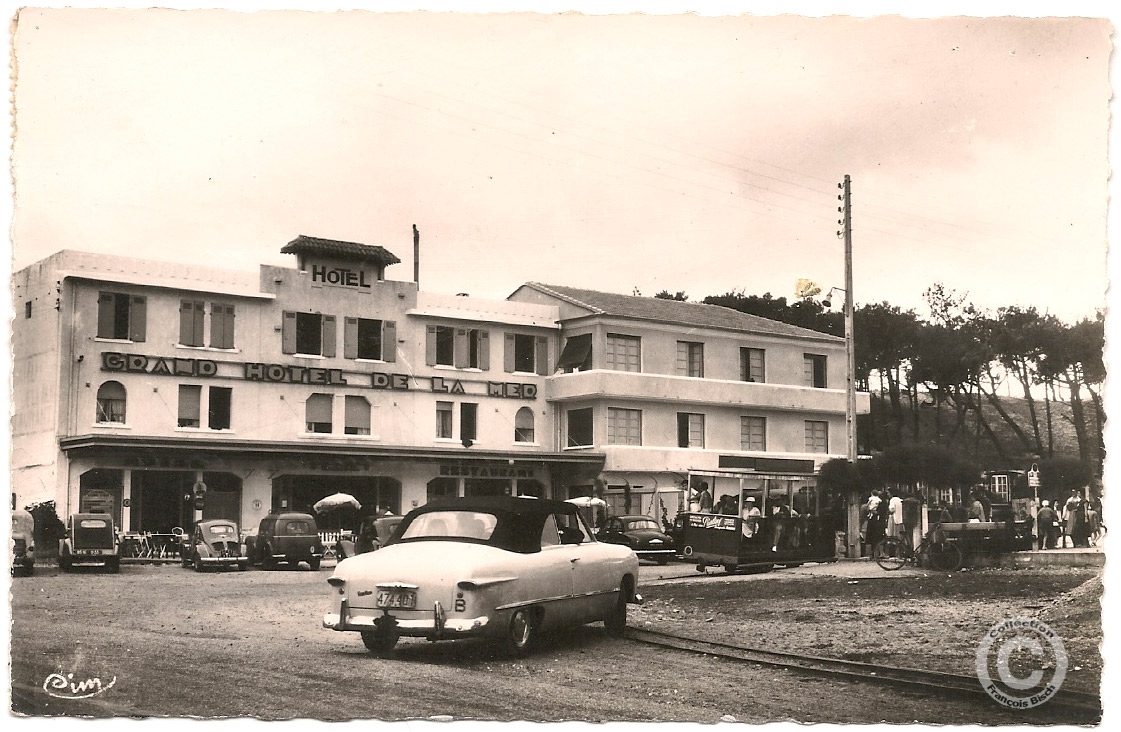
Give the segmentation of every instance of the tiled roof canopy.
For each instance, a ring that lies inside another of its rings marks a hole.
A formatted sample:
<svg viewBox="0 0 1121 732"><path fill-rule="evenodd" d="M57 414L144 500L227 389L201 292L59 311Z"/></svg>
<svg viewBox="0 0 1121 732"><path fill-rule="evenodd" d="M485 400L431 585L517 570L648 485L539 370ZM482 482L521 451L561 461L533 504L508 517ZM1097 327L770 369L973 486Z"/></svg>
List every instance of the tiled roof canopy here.
<svg viewBox="0 0 1121 732"><path fill-rule="evenodd" d="M698 327L736 330L764 334L843 342L843 338L720 306L649 297L617 294L569 287L530 282L527 286L598 314Z"/></svg>
<svg viewBox="0 0 1121 732"><path fill-rule="evenodd" d="M392 264L400 263L400 259L389 251L380 246L363 244L352 242L324 239L300 235L282 248L281 253L303 255L324 255L373 263L383 267Z"/></svg>

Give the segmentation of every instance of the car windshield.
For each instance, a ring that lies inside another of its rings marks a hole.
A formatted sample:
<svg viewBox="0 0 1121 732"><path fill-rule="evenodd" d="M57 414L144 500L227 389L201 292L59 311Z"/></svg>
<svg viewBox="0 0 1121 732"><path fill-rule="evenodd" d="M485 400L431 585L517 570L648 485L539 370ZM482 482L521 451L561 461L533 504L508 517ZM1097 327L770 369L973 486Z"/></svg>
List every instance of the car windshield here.
<svg viewBox="0 0 1121 732"><path fill-rule="evenodd" d="M490 513L466 510L450 510L425 513L415 517L403 532L401 539L434 538L457 538L487 541L491 538L497 523L497 517Z"/></svg>
<svg viewBox="0 0 1121 732"><path fill-rule="evenodd" d="M627 523L626 530L660 530L660 528L654 520L642 518L644 519L638 519L628 520Z"/></svg>
<svg viewBox="0 0 1121 732"><path fill-rule="evenodd" d="M92 529L105 528L108 526L107 521L100 519L82 519L79 523L80 528Z"/></svg>
<svg viewBox="0 0 1121 732"><path fill-rule="evenodd" d="M232 536L236 533L233 525L223 524L208 526L208 532L211 536L222 537Z"/></svg>

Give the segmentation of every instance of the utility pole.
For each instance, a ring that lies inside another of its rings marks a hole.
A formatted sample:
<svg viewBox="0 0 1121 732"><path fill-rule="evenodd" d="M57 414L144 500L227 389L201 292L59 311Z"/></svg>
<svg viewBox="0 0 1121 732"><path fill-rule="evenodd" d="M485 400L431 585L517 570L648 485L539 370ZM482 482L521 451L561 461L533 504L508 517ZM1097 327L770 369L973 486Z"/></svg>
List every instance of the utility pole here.
<svg viewBox="0 0 1121 732"><path fill-rule="evenodd" d="M852 221L850 176L846 174L843 182L837 185L843 192L837 197L843 204L837 209L844 217L838 222L843 228L838 233L844 240L845 290L844 318L847 366L846 371L846 414L847 460L855 468L857 458L854 326L854 303L852 261ZM851 558L859 557L861 548L859 533L860 521L859 508L861 495L857 492L848 497L847 523L846 532L847 555Z"/></svg>
<svg viewBox="0 0 1121 732"><path fill-rule="evenodd" d="M847 173L841 186L843 191L843 204L845 275L845 304L844 308L845 338L847 362L846 409L847 444L847 459L854 464L857 458L855 364L854 329L854 305L852 259L853 246L852 237L851 182L850 177Z"/></svg>

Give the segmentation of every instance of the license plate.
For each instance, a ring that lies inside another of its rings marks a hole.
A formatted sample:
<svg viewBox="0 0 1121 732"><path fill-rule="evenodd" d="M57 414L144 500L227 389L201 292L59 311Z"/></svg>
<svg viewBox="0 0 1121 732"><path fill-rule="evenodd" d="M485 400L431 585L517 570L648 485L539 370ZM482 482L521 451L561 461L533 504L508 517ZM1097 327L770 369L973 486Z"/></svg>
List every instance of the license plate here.
<svg viewBox="0 0 1121 732"><path fill-rule="evenodd" d="M378 608L388 608L415 609L416 605L416 594L415 590L394 589L389 590L379 590L377 593L376 603Z"/></svg>
<svg viewBox="0 0 1121 732"><path fill-rule="evenodd" d="M99 555L101 552L97 549L80 549L75 552L80 555Z"/></svg>

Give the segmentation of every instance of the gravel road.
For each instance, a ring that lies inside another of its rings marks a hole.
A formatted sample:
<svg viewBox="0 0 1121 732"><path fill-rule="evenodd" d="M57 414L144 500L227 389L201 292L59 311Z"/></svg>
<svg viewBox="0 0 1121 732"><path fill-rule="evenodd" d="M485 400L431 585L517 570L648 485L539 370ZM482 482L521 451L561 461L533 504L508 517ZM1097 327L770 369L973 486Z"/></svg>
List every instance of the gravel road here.
<svg viewBox="0 0 1121 732"><path fill-rule="evenodd" d="M41 567L34 577L12 580L12 687L15 712L36 715L309 718L327 720L440 718L551 721L696 721L910 722L1015 724L1060 721L1006 710L984 699L951 701L870 683L847 682L646 647L606 636L600 625L587 626L550 641L530 658L514 662L478 641L432 643L404 638L393 660L369 657L357 636L321 629L330 570L260 571L198 574L173 566L128 565L117 575L86 573L66 575ZM880 596L897 604L928 597L976 615L964 596L983 586L995 613L1024 602L1012 585L1025 583L1042 609L1098 607L1092 590L1073 602L1069 599L1093 574L1017 573L1016 582L1003 587L994 573L960 573L962 586L913 575L893 577L890 593L882 580L849 578L811 570L757 576L699 578L671 568L644 568L644 576L684 576L643 588L650 603L632 612L632 623L686 627L676 616L685 614L705 632L786 639L790 649L830 641L827 655L854 651L864 640L851 629L881 622L886 636L929 647L934 631L911 615L877 611ZM51 674L99 680L110 689L89 699L57 699L42 689ZM1081 624L1098 623L1085 636L1100 638L1100 615L1082 615ZM845 620L846 609L862 622Z"/></svg>

